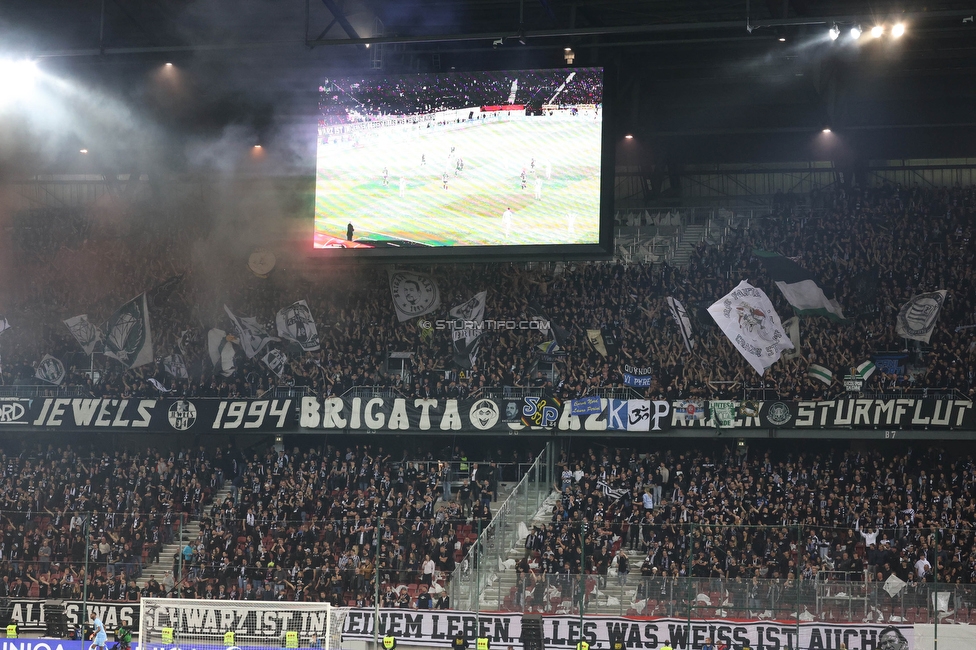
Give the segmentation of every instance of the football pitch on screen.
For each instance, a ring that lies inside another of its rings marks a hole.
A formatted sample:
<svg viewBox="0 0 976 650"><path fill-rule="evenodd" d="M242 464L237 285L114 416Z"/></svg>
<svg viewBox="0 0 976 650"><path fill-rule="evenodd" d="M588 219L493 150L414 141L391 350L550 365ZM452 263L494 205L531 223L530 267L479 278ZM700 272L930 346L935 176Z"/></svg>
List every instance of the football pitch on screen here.
<svg viewBox="0 0 976 650"><path fill-rule="evenodd" d="M487 116L458 124L411 128L383 127L361 133L354 141L318 146L315 221L315 246L324 247L331 238L346 239L347 224L353 224L355 240L368 242L403 241L426 246L473 246L563 244L594 244L599 242L599 222L602 115L589 110L572 115L565 111L553 116Z"/></svg>

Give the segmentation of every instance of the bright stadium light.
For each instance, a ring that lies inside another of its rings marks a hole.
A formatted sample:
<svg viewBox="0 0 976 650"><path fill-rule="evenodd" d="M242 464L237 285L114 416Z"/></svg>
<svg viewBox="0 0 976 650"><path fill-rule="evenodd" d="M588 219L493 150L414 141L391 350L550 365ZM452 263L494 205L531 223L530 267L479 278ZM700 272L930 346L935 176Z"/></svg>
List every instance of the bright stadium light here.
<svg viewBox="0 0 976 650"><path fill-rule="evenodd" d="M897 38L902 36L905 32L905 27L904 23L898 23L893 26L891 33L893 37Z"/></svg>
<svg viewBox="0 0 976 650"><path fill-rule="evenodd" d="M0 59L0 103L21 97L32 89L38 74L38 69L35 61L27 60L6 60Z"/></svg>
<svg viewBox="0 0 976 650"><path fill-rule="evenodd" d="M831 133L831 129L828 127L826 127L822 129L822 133L826 134L830 134Z"/></svg>
<svg viewBox="0 0 976 650"><path fill-rule="evenodd" d="M871 31L871 36L876 39L881 37L884 32L884 27L881 25L875 25Z"/></svg>
<svg viewBox="0 0 976 650"><path fill-rule="evenodd" d="M835 24L829 29L829 36L831 40L836 40L840 34L840 28Z"/></svg>
<svg viewBox="0 0 976 650"><path fill-rule="evenodd" d="M850 35L853 40L858 40L862 33L861 27L858 25L854 25L850 30Z"/></svg>
<svg viewBox="0 0 976 650"><path fill-rule="evenodd" d="M631 140L635 137L631 134L627 134L623 137L628 140Z"/></svg>

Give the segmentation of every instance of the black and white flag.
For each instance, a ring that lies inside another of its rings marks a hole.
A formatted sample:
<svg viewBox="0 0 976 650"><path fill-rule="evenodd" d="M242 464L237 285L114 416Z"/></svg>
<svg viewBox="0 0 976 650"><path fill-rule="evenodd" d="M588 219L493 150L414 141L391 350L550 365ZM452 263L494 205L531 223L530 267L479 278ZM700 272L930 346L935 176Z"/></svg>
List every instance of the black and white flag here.
<svg viewBox="0 0 976 650"><path fill-rule="evenodd" d="M73 336L88 356L92 355L97 344L102 341L102 334L95 325L88 320L86 313L63 321Z"/></svg>
<svg viewBox="0 0 976 650"><path fill-rule="evenodd" d="M627 490L622 488L616 489L612 487L607 483L603 481L597 481L597 488L602 490L605 496L615 500L622 498L623 496L627 494Z"/></svg>
<svg viewBox="0 0 976 650"><path fill-rule="evenodd" d="M300 300L278 311L276 317L277 335L284 340L291 341L299 345L303 351L314 351L320 349L320 339L309 306L305 300Z"/></svg>
<svg viewBox="0 0 976 650"><path fill-rule="evenodd" d="M469 369L476 363L478 348L483 331L484 315L487 292L483 290L464 303L453 308L449 312L455 323L452 333L454 352L454 361L459 367Z"/></svg>
<svg viewBox="0 0 976 650"><path fill-rule="evenodd" d="M800 347L800 343L799 316L794 316L783 322L783 326L793 346L792 350L783 351L782 358L785 360L791 360L801 356Z"/></svg>
<svg viewBox="0 0 976 650"><path fill-rule="evenodd" d="M43 381L56 385L60 385L64 379L66 373L62 362L58 359L50 355L45 355L36 367L35 376Z"/></svg>
<svg viewBox="0 0 976 650"><path fill-rule="evenodd" d="M709 307L708 311L733 345L761 376L767 368L780 359L782 352L794 348L782 325L781 321L767 296L762 290L752 286L746 281L742 281L733 290Z"/></svg>
<svg viewBox="0 0 976 650"><path fill-rule="evenodd" d="M685 309L681 303L676 299L672 297L667 297L666 301L671 311L671 313L681 333L684 344L688 353L692 353L695 346L695 342L689 318Z"/></svg>
<svg viewBox="0 0 976 650"><path fill-rule="evenodd" d="M179 354L172 354L162 359L163 368L166 373L177 379L189 379L187 367L183 356Z"/></svg>
<svg viewBox="0 0 976 650"><path fill-rule="evenodd" d="M104 354L116 359L130 369L153 362L152 339L146 294L144 293L125 304L111 316L105 327Z"/></svg>
<svg viewBox="0 0 976 650"><path fill-rule="evenodd" d="M402 322L427 314L437 309L440 305L440 298L438 286L428 274L405 271L391 271L389 273L389 280L392 297L398 320Z"/></svg>
<svg viewBox="0 0 976 650"><path fill-rule="evenodd" d="M947 293L946 289L933 292L921 294L912 297L901 309L897 317L896 326L896 334L904 338L922 341L928 343L937 321L941 308L945 301Z"/></svg>
<svg viewBox="0 0 976 650"><path fill-rule="evenodd" d="M8 319L5 317L0 317L0 334L7 330L11 328Z"/></svg>
<svg viewBox="0 0 976 650"><path fill-rule="evenodd" d="M231 320L237 333L239 343L244 351L247 358L251 359L267 344L278 339L270 336L266 330L260 325L254 317L238 317L224 304L225 311Z"/></svg>
<svg viewBox="0 0 976 650"><path fill-rule="evenodd" d="M159 393L163 394L168 393L173 391L173 389L168 389L160 382L154 378L149 378L148 382L155 387Z"/></svg>
<svg viewBox="0 0 976 650"><path fill-rule="evenodd" d="M223 376L231 376L235 371L234 353L233 345L224 331L217 329L211 329L208 333L208 349L211 360L214 366L214 372Z"/></svg>
<svg viewBox="0 0 976 650"><path fill-rule="evenodd" d="M277 377L281 378L287 363L287 356L279 350L275 349L270 349L262 360Z"/></svg>

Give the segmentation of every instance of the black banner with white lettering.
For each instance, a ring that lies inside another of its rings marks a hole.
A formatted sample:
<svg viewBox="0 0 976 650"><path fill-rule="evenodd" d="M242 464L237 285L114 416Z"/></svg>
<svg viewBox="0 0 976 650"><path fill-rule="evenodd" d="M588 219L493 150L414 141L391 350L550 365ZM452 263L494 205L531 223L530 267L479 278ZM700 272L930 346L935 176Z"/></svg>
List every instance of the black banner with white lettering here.
<svg viewBox="0 0 976 650"><path fill-rule="evenodd" d="M519 420L522 404L519 400L490 398L449 400L378 397L365 398L225 399L194 399L0 398L0 431L32 430L117 431L167 433L179 432L308 433L323 430L410 433L518 433L522 432L641 433L652 435L678 430L718 428L708 403L696 404L694 417L689 416L687 402L635 399L600 399L599 412L574 416L572 399L554 407L555 425L545 427L527 426ZM976 430L976 414L970 400L900 398L896 399L845 399L825 401L761 401L723 402L727 410L731 405L734 417L721 423L722 428L761 429L831 429Z"/></svg>
<svg viewBox="0 0 976 650"><path fill-rule="evenodd" d="M83 609L84 605L82 601L54 601L19 599L7 600L5 613L9 613L11 623L16 623L22 632L42 632L46 630L45 610L48 602L62 602L68 627L74 629L83 623ZM140 605L136 602L109 603L88 601L87 605L89 613L93 611L102 621L107 631L112 632L122 623L133 631L137 631L139 621Z"/></svg>
<svg viewBox="0 0 976 650"><path fill-rule="evenodd" d="M231 431L254 432L295 430L297 400L289 399L255 400L181 399L127 399L61 398L0 398L0 429L32 428L102 431L159 432L178 432L201 433L213 431Z"/></svg>

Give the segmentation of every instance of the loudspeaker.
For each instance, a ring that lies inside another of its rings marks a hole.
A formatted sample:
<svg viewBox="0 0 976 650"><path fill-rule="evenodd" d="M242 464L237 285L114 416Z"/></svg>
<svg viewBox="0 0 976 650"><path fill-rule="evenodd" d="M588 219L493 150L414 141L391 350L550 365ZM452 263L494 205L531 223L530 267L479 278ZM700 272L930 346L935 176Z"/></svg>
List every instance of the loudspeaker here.
<svg viewBox="0 0 976 650"><path fill-rule="evenodd" d="M544 650L544 637L542 616L537 614L525 614L522 618L521 639L524 650Z"/></svg>

